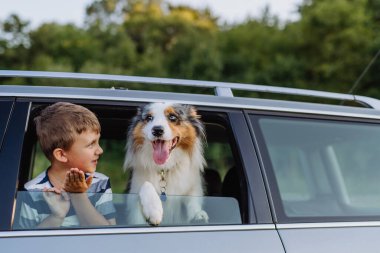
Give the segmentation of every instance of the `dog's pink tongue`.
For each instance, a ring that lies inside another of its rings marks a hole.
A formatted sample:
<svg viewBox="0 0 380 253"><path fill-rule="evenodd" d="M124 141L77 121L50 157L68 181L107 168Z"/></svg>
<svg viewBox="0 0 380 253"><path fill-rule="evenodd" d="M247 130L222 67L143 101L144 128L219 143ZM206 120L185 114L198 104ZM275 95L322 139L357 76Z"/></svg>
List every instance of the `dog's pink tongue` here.
<svg viewBox="0 0 380 253"><path fill-rule="evenodd" d="M154 141L153 144L153 150L154 148L153 154L153 158L156 164L162 165L163 164L166 162L169 156L169 151L170 145L169 141Z"/></svg>

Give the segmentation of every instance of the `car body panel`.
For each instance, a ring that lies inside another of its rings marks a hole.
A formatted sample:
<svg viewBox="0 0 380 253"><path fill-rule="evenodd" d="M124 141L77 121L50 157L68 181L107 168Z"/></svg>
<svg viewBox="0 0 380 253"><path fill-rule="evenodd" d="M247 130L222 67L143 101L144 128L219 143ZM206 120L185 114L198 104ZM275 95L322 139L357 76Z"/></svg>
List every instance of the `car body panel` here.
<svg viewBox="0 0 380 253"><path fill-rule="evenodd" d="M380 227L378 223L371 224L355 223L347 223L345 224L334 223L330 224L318 224L317 226L313 226L313 224L300 224L280 225L279 232L285 247L286 252L299 253L309 252L309 253L332 252L359 252L374 253L379 251L380 245L378 238L380 231Z"/></svg>
<svg viewBox="0 0 380 253"><path fill-rule="evenodd" d="M264 229L260 226L248 225L250 226L245 228L236 226L230 226L230 231L226 230L225 226L215 231L207 231L206 227L200 231L193 229L187 231L183 228L173 229L132 229L128 234L128 229L114 229L115 232L107 234L106 230L98 231L90 231L93 234L86 234L86 229L79 235L60 235L56 235L34 236L40 232L33 232L28 236L17 236L17 231L13 232L16 236L6 238L0 231L0 245L3 250L11 250L15 252L20 252L26 250L44 252L51 252L54 248L54 252L71 252L88 251L92 247L94 252L125 252L129 251L138 252L211 252L219 253L228 252L256 252L279 253L284 251L276 230L272 226L272 229Z"/></svg>

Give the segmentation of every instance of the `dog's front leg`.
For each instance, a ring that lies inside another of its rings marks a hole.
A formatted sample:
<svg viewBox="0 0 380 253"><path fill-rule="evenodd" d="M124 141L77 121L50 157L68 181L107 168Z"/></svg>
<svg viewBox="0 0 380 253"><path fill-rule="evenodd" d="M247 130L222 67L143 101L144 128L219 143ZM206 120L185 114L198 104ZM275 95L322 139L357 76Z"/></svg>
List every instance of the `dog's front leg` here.
<svg viewBox="0 0 380 253"><path fill-rule="evenodd" d="M139 192L140 202L142 207L142 211L144 216L149 223L153 225L158 225L161 223L163 216L163 209L161 201L154 187L150 182L146 181L145 181L143 185L141 187Z"/></svg>
<svg viewBox="0 0 380 253"><path fill-rule="evenodd" d="M209 218L207 213L202 209L203 202L203 198L202 197L190 196L192 197L187 197L188 200L186 204L187 209L188 221L191 222L191 221L196 222L201 222L208 223Z"/></svg>

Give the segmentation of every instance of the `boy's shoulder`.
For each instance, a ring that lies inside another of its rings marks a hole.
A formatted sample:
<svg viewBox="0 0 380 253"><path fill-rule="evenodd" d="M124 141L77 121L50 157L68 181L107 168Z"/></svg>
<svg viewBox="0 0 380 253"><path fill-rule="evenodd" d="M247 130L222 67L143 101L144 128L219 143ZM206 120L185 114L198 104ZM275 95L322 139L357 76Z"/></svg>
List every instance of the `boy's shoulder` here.
<svg viewBox="0 0 380 253"><path fill-rule="evenodd" d="M47 175L46 170L31 180L27 182L24 186L25 189L29 191L30 190L41 190L45 187L46 187L50 185Z"/></svg>

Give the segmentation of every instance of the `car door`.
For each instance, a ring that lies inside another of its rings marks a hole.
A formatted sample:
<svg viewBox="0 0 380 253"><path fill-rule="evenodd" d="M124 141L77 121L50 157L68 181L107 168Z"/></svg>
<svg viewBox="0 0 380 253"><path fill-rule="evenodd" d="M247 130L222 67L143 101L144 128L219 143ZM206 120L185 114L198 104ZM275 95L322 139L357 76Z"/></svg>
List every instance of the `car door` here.
<svg viewBox="0 0 380 253"><path fill-rule="evenodd" d="M380 191L378 183L380 179L379 162L380 121L376 119L361 119L349 117L310 116L286 113L250 112L249 116L263 163L277 229L287 252L378 252L380 242L376 239L380 231Z"/></svg>
<svg viewBox="0 0 380 253"><path fill-rule="evenodd" d="M223 108L200 107L202 114L202 119L208 120L211 131L216 130L216 125L222 125L225 130L219 138L225 139L227 134L232 152L236 160L235 169L239 174L240 178L236 185L243 192L239 199L240 206L236 206L240 221L231 223L226 221L213 224L203 224L169 225L156 227L148 226L131 226L127 224L120 223L116 226L91 228L87 227L43 229L13 229L8 225L2 228L0 235L0 244L3 249L11 249L18 252L24 250L44 252L50 251L54 247L55 252L77 251L82 250L87 251L90 247L93 252L124 252L130 250L136 252L146 252L150 251L161 252L175 251L186 252L284 252L281 241L273 223L262 175L249 129L244 115L241 110L230 110ZM95 111L103 126L102 133L103 138L114 138L117 132L124 133L116 128L124 124L128 120L130 108L135 109L137 105L119 101L115 103L102 101L78 100L69 100L72 102L79 103ZM29 145L34 138L31 133L33 130L30 124L33 118L29 118L29 126L25 135L25 130L28 108L28 102L19 106L23 113L21 123L17 129L18 142L17 149L14 153L18 154L12 161L12 180L6 191L16 188L17 174L13 171L18 171L21 157L21 150L23 145ZM32 100L31 111L41 105L44 106L56 100L44 100L40 102ZM217 207L209 207L214 213L222 213L231 208ZM123 199L128 196L122 193L114 193L114 200L118 195ZM13 198L9 202L7 208L13 211ZM209 196L210 199L223 199L223 197L217 197ZM32 148L24 147L24 152L29 152ZM34 160L24 154L24 160ZM11 223L11 218L7 217L6 224ZM23 160L23 170L28 167ZM219 132L215 132L214 137L218 137ZM24 171L21 176L29 175ZM14 122L18 118L15 113ZM9 196L15 196L13 191ZM245 210L239 213L239 208ZM23 141L24 135L28 140ZM213 145L211 138L209 145ZM112 130L107 130L108 125ZM22 195L20 191L18 196Z"/></svg>

